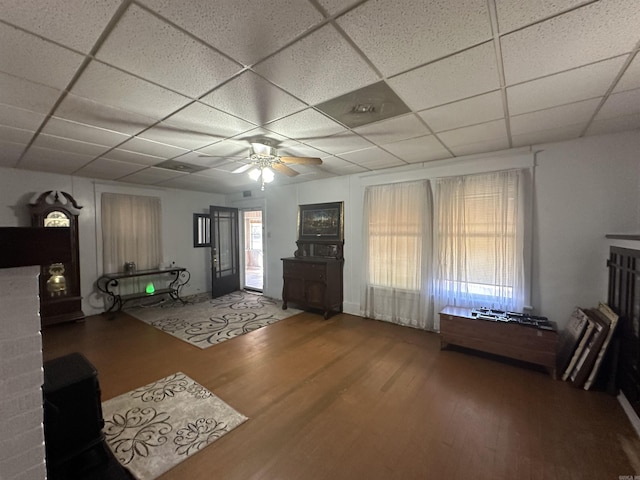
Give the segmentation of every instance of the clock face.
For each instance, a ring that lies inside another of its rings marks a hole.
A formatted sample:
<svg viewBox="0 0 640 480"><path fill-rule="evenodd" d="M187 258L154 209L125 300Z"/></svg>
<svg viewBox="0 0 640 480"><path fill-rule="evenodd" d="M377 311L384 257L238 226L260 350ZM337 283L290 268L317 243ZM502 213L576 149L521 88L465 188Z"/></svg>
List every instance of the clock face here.
<svg viewBox="0 0 640 480"><path fill-rule="evenodd" d="M59 211L51 211L44 219L44 227L70 227L70 220L63 212Z"/></svg>

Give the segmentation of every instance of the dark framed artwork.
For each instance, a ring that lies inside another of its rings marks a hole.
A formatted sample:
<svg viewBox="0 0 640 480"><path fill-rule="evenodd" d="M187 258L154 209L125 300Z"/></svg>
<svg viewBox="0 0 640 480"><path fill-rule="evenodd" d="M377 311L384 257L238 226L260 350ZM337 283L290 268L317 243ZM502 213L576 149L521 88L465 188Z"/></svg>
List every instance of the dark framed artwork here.
<svg viewBox="0 0 640 480"><path fill-rule="evenodd" d="M343 241L343 202L327 203L300 205L298 215L298 236L299 240L326 240Z"/></svg>

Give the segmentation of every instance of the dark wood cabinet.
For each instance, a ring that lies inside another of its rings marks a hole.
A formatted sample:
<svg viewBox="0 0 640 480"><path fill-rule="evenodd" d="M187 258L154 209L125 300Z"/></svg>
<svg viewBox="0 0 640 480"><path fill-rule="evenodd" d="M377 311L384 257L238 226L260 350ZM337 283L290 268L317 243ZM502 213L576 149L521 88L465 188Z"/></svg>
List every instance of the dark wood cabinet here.
<svg viewBox="0 0 640 480"><path fill-rule="evenodd" d="M283 289L283 309L287 308L289 303L304 308L319 309L323 311L325 319L329 318L331 312L341 312L343 300L343 261L333 258L305 257L307 258L291 257L282 259L284 284Z"/></svg>
<svg viewBox="0 0 640 480"><path fill-rule="evenodd" d="M42 327L64 322L81 320L85 318L82 308L82 299L80 291L80 278L78 228L78 217L81 208L72 196L65 192L47 191L40 195L35 202L29 205L32 226L50 228L66 227L68 229L71 258L65 262L57 262L41 265L40 282L40 314Z"/></svg>
<svg viewBox="0 0 640 480"><path fill-rule="evenodd" d="M326 320L332 312L342 312L343 294L343 241L310 241L298 240L294 257L283 258L283 309L287 308L289 302L302 308L319 309L323 311Z"/></svg>
<svg viewBox="0 0 640 480"><path fill-rule="evenodd" d="M609 270L608 295L608 304L619 316L618 326L614 336L613 347L614 367L617 386L621 389L627 399L637 414L640 415L640 250L611 246L609 258L607 263Z"/></svg>

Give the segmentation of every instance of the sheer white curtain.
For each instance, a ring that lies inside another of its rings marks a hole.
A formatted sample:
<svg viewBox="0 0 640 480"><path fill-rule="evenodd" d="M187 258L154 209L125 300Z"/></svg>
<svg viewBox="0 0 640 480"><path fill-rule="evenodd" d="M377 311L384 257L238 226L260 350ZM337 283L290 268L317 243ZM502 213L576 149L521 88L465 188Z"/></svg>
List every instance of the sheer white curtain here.
<svg viewBox="0 0 640 480"><path fill-rule="evenodd" d="M432 246L431 195L428 181L419 181L367 187L365 191L363 227L363 276L365 280L361 298L361 315L368 317L423 329L433 329L433 314L429 291Z"/></svg>
<svg viewBox="0 0 640 480"><path fill-rule="evenodd" d="M524 241L525 223L524 196L528 177L523 169L437 179L435 195L435 273L434 292L437 311L447 305L474 307L483 307L521 312L525 300Z"/></svg>
<svg viewBox="0 0 640 480"><path fill-rule="evenodd" d="M106 273L123 271L125 262L135 262L138 270L157 268L162 262L161 206L160 199L155 197L103 193L101 197L101 207L103 250L103 271Z"/></svg>

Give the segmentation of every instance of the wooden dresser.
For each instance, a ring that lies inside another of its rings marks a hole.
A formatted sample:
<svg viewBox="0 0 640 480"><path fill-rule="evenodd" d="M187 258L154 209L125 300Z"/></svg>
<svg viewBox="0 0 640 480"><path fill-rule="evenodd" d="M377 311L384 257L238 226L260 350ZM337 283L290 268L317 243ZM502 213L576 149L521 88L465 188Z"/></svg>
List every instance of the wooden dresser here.
<svg viewBox="0 0 640 480"><path fill-rule="evenodd" d="M283 309L287 309L289 302L301 308L318 309L323 311L325 319L329 318L332 312L342 312L343 296L343 271L342 242L307 242L297 241L298 249L293 257L283 258Z"/></svg>
<svg viewBox="0 0 640 480"><path fill-rule="evenodd" d="M558 338L557 330L553 321L551 329L544 329L509 321L510 322L480 319L474 316L471 309L447 306L440 313L440 325L441 349L451 344L544 366L555 379L556 377L556 353Z"/></svg>

